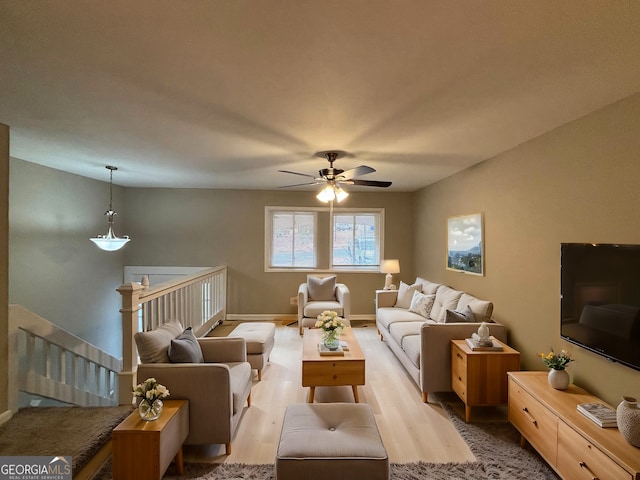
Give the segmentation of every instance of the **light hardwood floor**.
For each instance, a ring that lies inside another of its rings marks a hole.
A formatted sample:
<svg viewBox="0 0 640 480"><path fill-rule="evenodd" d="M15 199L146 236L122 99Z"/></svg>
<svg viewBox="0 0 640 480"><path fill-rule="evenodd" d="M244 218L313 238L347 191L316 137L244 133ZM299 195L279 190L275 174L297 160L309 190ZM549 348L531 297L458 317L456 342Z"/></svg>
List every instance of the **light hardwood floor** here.
<svg viewBox="0 0 640 480"><path fill-rule="evenodd" d="M360 402L369 404L373 410L379 430L391 461L400 463L420 461L433 462L459 462L476 460L474 456L452 425L439 405L422 403L420 391L390 350L379 338L374 324L370 323L362 326L354 326L354 332L364 352L366 360L366 385L359 387ZM255 372L250 407L245 409L232 443L232 453L228 456L224 455L224 446L184 446L184 457L187 462L237 463L259 464L274 463L277 445L285 409L288 404L306 402L309 389L301 387L301 370L302 340L298 333L297 325L287 327L277 324L276 338L269 365L262 371L262 381L258 382ZM315 402L354 402L351 387L317 387Z"/></svg>

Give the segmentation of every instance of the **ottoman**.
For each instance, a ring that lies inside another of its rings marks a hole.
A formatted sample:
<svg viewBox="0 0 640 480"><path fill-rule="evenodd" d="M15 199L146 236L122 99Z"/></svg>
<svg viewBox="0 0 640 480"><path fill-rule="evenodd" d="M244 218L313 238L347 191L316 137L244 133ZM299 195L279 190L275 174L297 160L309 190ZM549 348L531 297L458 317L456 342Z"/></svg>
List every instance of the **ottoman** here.
<svg viewBox="0 0 640 480"><path fill-rule="evenodd" d="M275 324L266 322L250 322L246 323L241 323L227 336L232 337L239 337L245 339L247 355L247 360L250 364L252 369L256 369L258 373L258 380L261 381L262 370L269 359L270 354L274 344L275 334Z"/></svg>
<svg viewBox="0 0 640 480"><path fill-rule="evenodd" d="M276 455L275 467L277 480L355 480L388 480L390 473L388 456L380 436L372 411L367 404L332 403L322 404L305 404L288 404L284 417L282 429Z"/></svg>

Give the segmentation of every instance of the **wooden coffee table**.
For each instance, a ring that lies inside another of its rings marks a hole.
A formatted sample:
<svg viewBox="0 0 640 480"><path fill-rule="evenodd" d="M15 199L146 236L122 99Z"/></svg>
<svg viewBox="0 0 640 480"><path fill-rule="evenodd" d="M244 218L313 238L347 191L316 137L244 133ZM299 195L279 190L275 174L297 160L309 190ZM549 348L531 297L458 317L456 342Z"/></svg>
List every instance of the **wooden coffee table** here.
<svg viewBox="0 0 640 480"><path fill-rule="evenodd" d="M355 402L359 402L357 386L365 384L365 357L350 327L345 327L339 341L346 341L349 347L349 351L345 351L343 356L331 356L320 355L318 344L322 342L322 331L318 329L311 329L306 332L303 338L302 371L302 387L310 387L308 402L313 403L316 386L343 386L348 385L352 386Z"/></svg>

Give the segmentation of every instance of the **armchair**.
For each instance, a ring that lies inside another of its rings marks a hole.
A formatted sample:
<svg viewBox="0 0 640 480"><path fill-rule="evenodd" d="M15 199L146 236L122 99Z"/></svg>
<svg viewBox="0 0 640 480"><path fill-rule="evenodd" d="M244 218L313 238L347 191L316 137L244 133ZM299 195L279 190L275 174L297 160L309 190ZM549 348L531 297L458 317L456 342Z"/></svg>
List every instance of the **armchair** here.
<svg viewBox="0 0 640 480"><path fill-rule="evenodd" d="M250 396L252 384L251 366L246 360L246 347L244 338L224 338L207 337L196 339L201 349L204 363L172 363L160 361L159 363L143 363L138 366L137 373L138 382L153 377L168 388L171 399L185 399L189 401L189 434L184 444L224 444L228 456L231 452L231 440L239 423L245 402L250 406ZM139 350L142 343L136 338ZM141 334L156 333L158 330Z"/></svg>
<svg viewBox="0 0 640 480"><path fill-rule="evenodd" d="M337 312L340 316L344 318L346 324L349 325L350 311L350 292L347 286L341 283L336 283L336 275L322 277L318 276L308 275L306 283L300 284L298 291L298 322L300 335L303 335L303 329L306 327L310 328L314 327L318 315L326 310L331 310Z"/></svg>

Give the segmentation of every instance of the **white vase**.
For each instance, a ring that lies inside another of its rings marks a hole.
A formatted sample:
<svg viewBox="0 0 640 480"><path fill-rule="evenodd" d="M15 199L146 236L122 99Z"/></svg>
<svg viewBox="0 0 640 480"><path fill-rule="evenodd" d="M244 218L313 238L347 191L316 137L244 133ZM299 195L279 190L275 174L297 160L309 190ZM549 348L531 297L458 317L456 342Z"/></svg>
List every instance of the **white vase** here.
<svg viewBox="0 0 640 480"><path fill-rule="evenodd" d="M637 400L633 397L623 396L622 401L618 406L616 412L617 425L620 432L625 440L632 445L636 447L640 447L640 408L638 408Z"/></svg>
<svg viewBox="0 0 640 480"><path fill-rule="evenodd" d="M548 377L548 381L550 385L555 389L564 390L568 388L570 382L570 378L568 373L565 369L559 370L553 368L549 370Z"/></svg>
<svg viewBox="0 0 640 480"><path fill-rule="evenodd" d="M489 328L486 322L482 322L477 332L479 337L481 341L486 341L490 338L490 333Z"/></svg>

